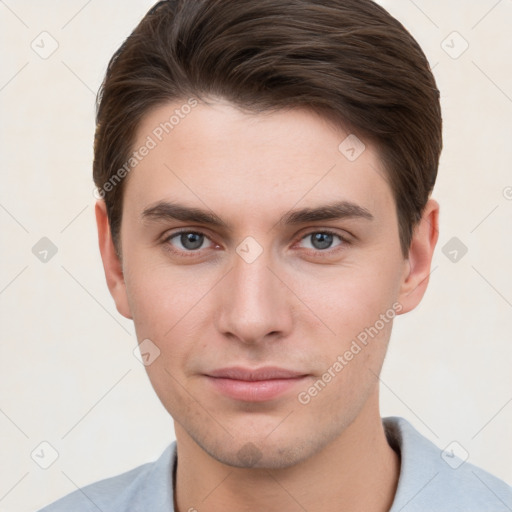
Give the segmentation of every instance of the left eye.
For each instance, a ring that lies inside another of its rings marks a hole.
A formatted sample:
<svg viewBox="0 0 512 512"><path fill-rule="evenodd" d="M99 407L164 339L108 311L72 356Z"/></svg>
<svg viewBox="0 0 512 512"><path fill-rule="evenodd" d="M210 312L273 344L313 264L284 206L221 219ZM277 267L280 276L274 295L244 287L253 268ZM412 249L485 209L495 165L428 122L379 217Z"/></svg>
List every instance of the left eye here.
<svg viewBox="0 0 512 512"><path fill-rule="evenodd" d="M311 246L306 248L310 248L322 251L331 248L333 243L333 238L337 238L341 241L335 247L343 244L345 240L339 235L335 233L327 231L320 231L316 232L311 232L301 239L304 241L310 239L311 241Z"/></svg>

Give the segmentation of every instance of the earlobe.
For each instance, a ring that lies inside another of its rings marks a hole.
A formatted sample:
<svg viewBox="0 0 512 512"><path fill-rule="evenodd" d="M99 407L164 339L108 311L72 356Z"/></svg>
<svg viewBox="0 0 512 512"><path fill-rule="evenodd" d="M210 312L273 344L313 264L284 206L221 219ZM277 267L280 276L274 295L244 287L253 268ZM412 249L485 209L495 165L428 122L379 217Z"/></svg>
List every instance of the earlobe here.
<svg viewBox="0 0 512 512"><path fill-rule="evenodd" d="M399 300L403 307L401 314L409 311L415 308L420 302L424 295L428 285L432 259L439 233L439 205L434 199L429 199L424 209L421 219L414 229L410 247L406 270L404 274L400 293Z"/></svg>
<svg viewBox="0 0 512 512"><path fill-rule="evenodd" d="M105 202L101 199L96 202L95 209L96 219L98 234L98 241L106 279L109 290L115 302L118 311L127 318L132 319L128 301L121 261L115 249L111 233Z"/></svg>

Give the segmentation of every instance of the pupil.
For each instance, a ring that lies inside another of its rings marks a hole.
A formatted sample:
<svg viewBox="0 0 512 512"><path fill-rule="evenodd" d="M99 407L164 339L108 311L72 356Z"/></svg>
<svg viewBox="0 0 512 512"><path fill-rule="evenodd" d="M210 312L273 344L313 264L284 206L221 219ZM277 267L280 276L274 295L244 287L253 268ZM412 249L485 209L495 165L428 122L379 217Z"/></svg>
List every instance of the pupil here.
<svg viewBox="0 0 512 512"><path fill-rule="evenodd" d="M325 249L329 247L332 243L332 237L333 235L326 233L317 233L313 235L313 246L318 249Z"/></svg>
<svg viewBox="0 0 512 512"><path fill-rule="evenodd" d="M181 235L181 242L184 247L188 249L195 249L199 248L202 244L203 240L203 235L196 233L185 233Z"/></svg>

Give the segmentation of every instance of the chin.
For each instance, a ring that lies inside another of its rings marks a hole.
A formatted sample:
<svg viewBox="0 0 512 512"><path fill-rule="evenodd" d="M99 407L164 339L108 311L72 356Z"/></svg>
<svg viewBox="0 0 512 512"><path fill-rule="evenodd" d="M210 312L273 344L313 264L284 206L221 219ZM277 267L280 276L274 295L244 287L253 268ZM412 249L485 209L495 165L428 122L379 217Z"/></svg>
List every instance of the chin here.
<svg viewBox="0 0 512 512"><path fill-rule="evenodd" d="M268 445L262 446L254 442L241 440L236 445L235 450L226 450L226 447L215 447L207 453L216 460L231 467L259 469L284 469L295 465L303 460L307 459L310 454L305 452L304 446L278 446Z"/></svg>
<svg viewBox="0 0 512 512"><path fill-rule="evenodd" d="M270 438L267 430L259 437L239 435L235 436L223 435L214 440L211 436L202 437L192 436L195 442L199 446L215 460L225 465L238 468L269 469L284 469L298 464L319 452L327 445L330 439L319 436L318 431L309 433L305 432L297 437L297 429L292 431L283 431L279 437L273 433L269 435L274 438Z"/></svg>

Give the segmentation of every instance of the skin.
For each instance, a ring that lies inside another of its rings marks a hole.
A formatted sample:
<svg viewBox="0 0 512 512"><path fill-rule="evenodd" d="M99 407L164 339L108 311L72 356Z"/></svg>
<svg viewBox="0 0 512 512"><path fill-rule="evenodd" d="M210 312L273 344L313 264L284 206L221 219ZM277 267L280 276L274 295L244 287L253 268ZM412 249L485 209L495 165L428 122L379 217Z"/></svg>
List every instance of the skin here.
<svg viewBox="0 0 512 512"><path fill-rule="evenodd" d="M178 511L317 511L389 511L396 489L400 467L399 458L387 443L379 411L378 380L391 332L391 320L306 406L297 400L298 393L308 389L351 345L352 341L398 302L401 314L417 306L427 287L431 261L438 234L438 204L430 198L415 230L407 259L400 248L395 202L376 149L369 143L357 159L351 163L337 148L348 134L305 108L266 114L247 114L218 98L209 105L199 103L128 175L124 196L121 233L121 260L114 249L103 200L96 202L99 241L107 282L119 312L134 321L138 341L150 339L161 353L146 369L155 391L174 420L178 454L175 506ZM305 379L281 396L262 402L236 400L221 394L204 374L230 365L251 368L276 366L306 373ZM340 200L350 201L371 213L372 219L354 217L281 225L277 220L292 209L317 206ZM228 227L144 216L143 212L161 201L174 201L215 213ZM148 113L139 126L134 148L140 147L155 128L183 103L169 103ZM250 235L264 251L250 264L237 253L237 246ZM173 235L179 227L206 235L192 248ZM327 229L335 232L327 248L319 247L312 235ZM241 456L249 450L253 458Z"/></svg>

